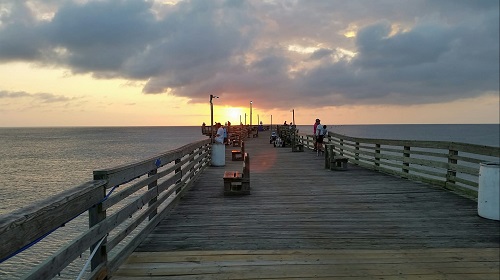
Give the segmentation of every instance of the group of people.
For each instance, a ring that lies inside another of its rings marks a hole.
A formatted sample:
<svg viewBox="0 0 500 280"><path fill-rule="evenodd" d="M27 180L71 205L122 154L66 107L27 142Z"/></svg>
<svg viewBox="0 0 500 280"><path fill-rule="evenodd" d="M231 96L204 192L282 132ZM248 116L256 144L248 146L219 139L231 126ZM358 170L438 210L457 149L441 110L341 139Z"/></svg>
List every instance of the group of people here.
<svg viewBox="0 0 500 280"><path fill-rule="evenodd" d="M317 155L318 157L320 153L324 153L323 142L324 138L327 134L328 133L327 128L327 126L320 123L320 119L317 118L313 126L314 138L314 150L317 151Z"/></svg>
<svg viewBox="0 0 500 280"><path fill-rule="evenodd" d="M323 146L324 138L328 133L326 125L322 125L320 119L317 118L313 126L314 144L314 151L318 151L317 152L318 157L320 153L324 153L324 149ZM231 124L227 122L225 127L220 124L222 123L216 123L215 127L216 127L217 131L214 139L216 143L226 144L228 140L228 132L226 126ZM286 120L284 124L286 126Z"/></svg>

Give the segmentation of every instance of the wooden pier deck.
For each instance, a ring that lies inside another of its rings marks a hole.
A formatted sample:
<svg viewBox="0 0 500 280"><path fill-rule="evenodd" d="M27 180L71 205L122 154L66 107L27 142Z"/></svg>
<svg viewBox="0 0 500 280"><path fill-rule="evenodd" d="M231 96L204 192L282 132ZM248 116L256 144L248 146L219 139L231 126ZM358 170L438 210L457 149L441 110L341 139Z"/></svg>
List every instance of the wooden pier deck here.
<svg viewBox="0 0 500 280"><path fill-rule="evenodd" d="M251 196L223 196L223 177L224 170L241 170L242 161L231 161L231 146L226 149L226 167L209 167L168 217L159 224L112 277L112 279L376 279L499 279L500 245L500 223L477 216L477 203L473 201L441 189L350 165L348 171L331 171L323 168L325 160L311 151L292 152L290 148L275 148L269 144L269 133L260 133L259 138L249 139L244 147L250 155L251 173Z"/></svg>

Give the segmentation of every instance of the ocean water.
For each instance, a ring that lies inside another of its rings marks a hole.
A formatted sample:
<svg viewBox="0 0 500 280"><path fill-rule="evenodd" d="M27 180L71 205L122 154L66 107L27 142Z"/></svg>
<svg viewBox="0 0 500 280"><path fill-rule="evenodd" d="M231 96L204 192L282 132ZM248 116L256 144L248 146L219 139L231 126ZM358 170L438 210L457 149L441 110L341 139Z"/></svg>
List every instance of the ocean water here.
<svg viewBox="0 0 500 280"><path fill-rule="evenodd" d="M0 128L0 196L2 200L0 207L1 215L40 199L51 196L63 190L76 186L93 179L93 170L112 167L141 160L179 147L198 140L207 139L201 133L201 129L197 127L80 127L76 128Z"/></svg>
<svg viewBox="0 0 500 280"><path fill-rule="evenodd" d="M0 128L0 216L39 200L56 195L60 192L77 186L92 179L94 170L113 167L146 159L196 141L206 139L201 133L201 127L77 127L73 128ZM87 212L78 217L27 250L0 264L0 279L20 279L27 272L60 248L61 244L65 244L80 234L88 223ZM76 279L88 256L88 252L66 269L55 279Z"/></svg>
<svg viewBox="0 0 500 280"><path fill-rule="evenodd" d="M41 199L55 195L60 192L91 180L93 170L112 167L145 159L198 140L207 139L201 133L201 127L95 127L53 128L0 128L0 215L5 214ZM500 147L500 139L499 124L482 124L480 125L328 125L329 131L355 137L393 139L450 141ZM0 279L18 279L38 262L57 248L62 241L70 240L80 232L79 226L86 223L84 217L73 225L68 225L32 248L31 253L24 253L0 264ZM78 266L62 275L58 279L74 279L78 273ZM299 132L312 134L312 125L298 125Z"/></svg>

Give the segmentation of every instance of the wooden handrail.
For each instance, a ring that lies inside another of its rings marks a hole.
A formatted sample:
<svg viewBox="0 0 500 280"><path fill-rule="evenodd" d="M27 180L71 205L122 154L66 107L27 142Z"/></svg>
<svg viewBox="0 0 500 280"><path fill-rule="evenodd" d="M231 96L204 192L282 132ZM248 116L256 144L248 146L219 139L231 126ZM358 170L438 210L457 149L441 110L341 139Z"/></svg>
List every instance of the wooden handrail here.
<svg viewBox="0 0 500 280"><path fill-rule="evenodd" d="M500 157L500 148L496 147L464 143L440 141L400 140L351 137L335 133L329 132L328 137L324 139L325 144L332 144L334 152L348 158L350 163L378 171L401 177L432 184L459 192L473 199L477 199L479 168L479 163L493 161L498 162ZM313 149L313 136L301 133L299 137L302 144L309 149Z"/></svg>
<svg viewBox="0 0 500 280"><path fill-rule="evenodd" d="M94 180L14 212L0 216L0 259L4 259L50 233L74 218L89 211L89 228L73 240L25 275L24 279L51 279L81 255L98 244L101 239L106 240L99 247L92 260L92 270L88 279L104 279L114 271L136 247L139 243L173 207L190 187L201 171L209 165L211 152L210 139L189 144L145 160L108 169L94 171Z"/></svg>

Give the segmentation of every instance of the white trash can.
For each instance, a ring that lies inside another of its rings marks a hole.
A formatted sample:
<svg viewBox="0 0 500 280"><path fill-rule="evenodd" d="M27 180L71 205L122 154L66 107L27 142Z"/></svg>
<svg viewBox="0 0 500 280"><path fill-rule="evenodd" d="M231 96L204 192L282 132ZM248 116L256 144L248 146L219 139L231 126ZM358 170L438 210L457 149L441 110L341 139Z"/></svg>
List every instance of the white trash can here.
<svg viewBox="0 0 500 280"><path fill-rule="evenodd" d="M211 157L211 165L214 166L225 166L225 145L223 144L218 143L214 143L212 144Z"/></svg>
<svg viewBox="0 0 500 280"><path fill-rule="evenodd" d="M500 220L500 202L499 204L500 196L500 163L496 162L489 162L480 164L479 177L478 200L478 212L479 216L489 219L496 220Z"/></svg>

